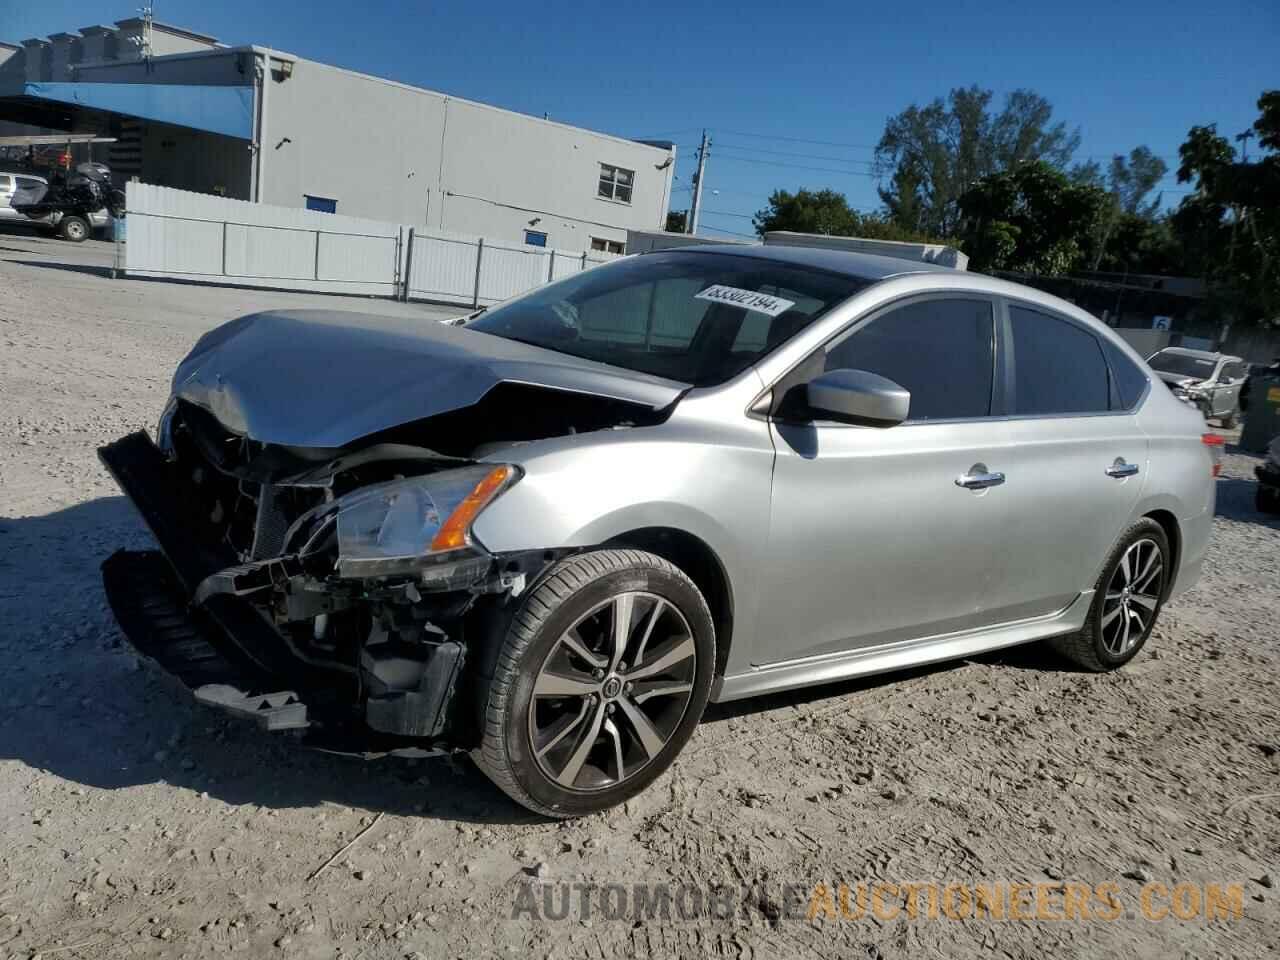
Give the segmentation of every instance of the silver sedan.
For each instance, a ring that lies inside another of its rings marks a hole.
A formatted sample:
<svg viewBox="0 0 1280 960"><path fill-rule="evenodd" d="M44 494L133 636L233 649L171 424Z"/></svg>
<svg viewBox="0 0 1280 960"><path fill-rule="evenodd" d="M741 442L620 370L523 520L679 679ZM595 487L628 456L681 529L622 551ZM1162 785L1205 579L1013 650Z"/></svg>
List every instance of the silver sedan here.
<svg viewBox="0 0 1280 960"><path fill-rule="evenodd" d="M141 651L181 677L201 699L278 728L358 740L368 753L413 749L466 750L515 801L551 817L594 813L635 795L671 765L708 704L920 665L1043 640L1088 670L1113 670L1141 651L1165 601L1197 580L1212 522L1218 439L1114 333L1074 306L1028 288L960 271L833 251L767 247L703 247L635 256L561 280L451 326L342 313L257 313L206 335L179 369L156 439L133 434L100 454L149 523L163 552L116 553L103 568L113 608Z"/></svg>

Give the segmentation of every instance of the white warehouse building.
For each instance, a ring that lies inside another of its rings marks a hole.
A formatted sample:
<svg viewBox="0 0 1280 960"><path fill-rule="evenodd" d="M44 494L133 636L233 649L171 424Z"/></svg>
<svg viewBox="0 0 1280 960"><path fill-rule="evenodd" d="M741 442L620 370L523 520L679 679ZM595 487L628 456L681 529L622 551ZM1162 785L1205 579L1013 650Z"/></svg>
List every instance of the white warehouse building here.
<svg viewBox="0 0 1280 960"><path fill-rule="evenodd" d="M628 230L659 230L666 221L675 163L675 148L667 142L639 142L550 121L253 46L228 47L193 31L136 18L17 43L0 43L0 134L64 132L115 138L94 154L111 164L115 177L276 205L305 208L565 249L623 252Z"/></svg>

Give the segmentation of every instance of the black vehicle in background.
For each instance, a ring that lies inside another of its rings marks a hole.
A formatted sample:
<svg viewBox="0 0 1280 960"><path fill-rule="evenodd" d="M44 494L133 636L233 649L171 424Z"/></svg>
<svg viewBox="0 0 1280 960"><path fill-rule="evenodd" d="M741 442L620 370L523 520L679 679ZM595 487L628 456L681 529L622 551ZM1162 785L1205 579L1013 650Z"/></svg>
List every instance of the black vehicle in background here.
<svg viewBox="0 0 1280 960"><path fill-rule="evenodd" d="M56 175L48 184L39 182L13 193L11 207L30 219L55 229L60 238L80 243L90 236L95 221L101 221L104 211L114 217L122 217L125 207L125 193L112 186L109 167L100 163L82 163L66 175Z"/></svg>

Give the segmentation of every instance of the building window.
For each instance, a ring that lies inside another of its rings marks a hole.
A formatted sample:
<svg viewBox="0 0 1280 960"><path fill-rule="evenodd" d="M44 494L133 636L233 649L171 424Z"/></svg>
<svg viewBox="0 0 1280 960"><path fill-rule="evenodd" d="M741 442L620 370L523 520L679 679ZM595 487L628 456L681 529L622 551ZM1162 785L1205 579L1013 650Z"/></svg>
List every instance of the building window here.
<svg viewBox="0 0 1280 960"><path fill-rule="evenodd" d="M598 192L598 197L626 203L631 203L634 178L634 171L604 164L600 164L600 170Z"/></svg>
<svg viewBox="0 0 1280 960"><path fill-rule="evenodd" d="M532 230L524 230L524 244L541 247L546 247L548 237L546 233Z"/></svg>
<svg viewBox="0 0 1280 960"><path fill-rule="evenodd" d="M624 243L600 238L592 237L591 240L591 251L604 252L621 255L624 251Z"/></svg>
<svg viewBox="0 0 1280 960"><path fill-rule="evenodd" d="M310 195L304 195L305 199L305 206L307 210L329 213L336 213L337 200L333 199Z"/></svg>

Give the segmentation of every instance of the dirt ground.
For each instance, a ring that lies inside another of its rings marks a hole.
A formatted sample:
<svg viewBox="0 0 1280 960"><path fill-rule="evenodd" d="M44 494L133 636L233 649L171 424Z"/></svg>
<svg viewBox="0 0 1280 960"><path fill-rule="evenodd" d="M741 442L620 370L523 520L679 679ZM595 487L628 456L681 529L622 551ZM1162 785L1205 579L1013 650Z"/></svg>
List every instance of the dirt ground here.
<svg viewBox="0 0 1280 960"><path fill-rule="evenodd" d="M1103 677L1075 672L1043 647L712 709L673 770L627 807L575 823L545 823L511 804L465 760L372 762L314 753L195 705L134 660L105 605L97 567L118 546L144 547L150 538L95 459L95 446L157 420L173 367L203 330L264 305L334 306L430 317L453 311L381 302L109 279L110 248L0 232L0 901L0 957L459 957L1106 957L1263 957L1280 955L1280 523L1252 510L1254 458L1228 446L1213 544L1201 584L1167 608L1149 646L1129 668ZM1028 885L1031 912L1010 906L1003 918L950 916L922 895L913 918L902 906L905 884ZM849 918L804 917L818 882L850 884ZM1204 885L1235 886L1242 915L1205 919ZM657 904L664 889L678 895L670 920L637 907L636 884ZM1066 894L1082 883L1091 891L1089 919L1065 914ZM857 917L859 883L884 894L879 904Z"/></svg>

